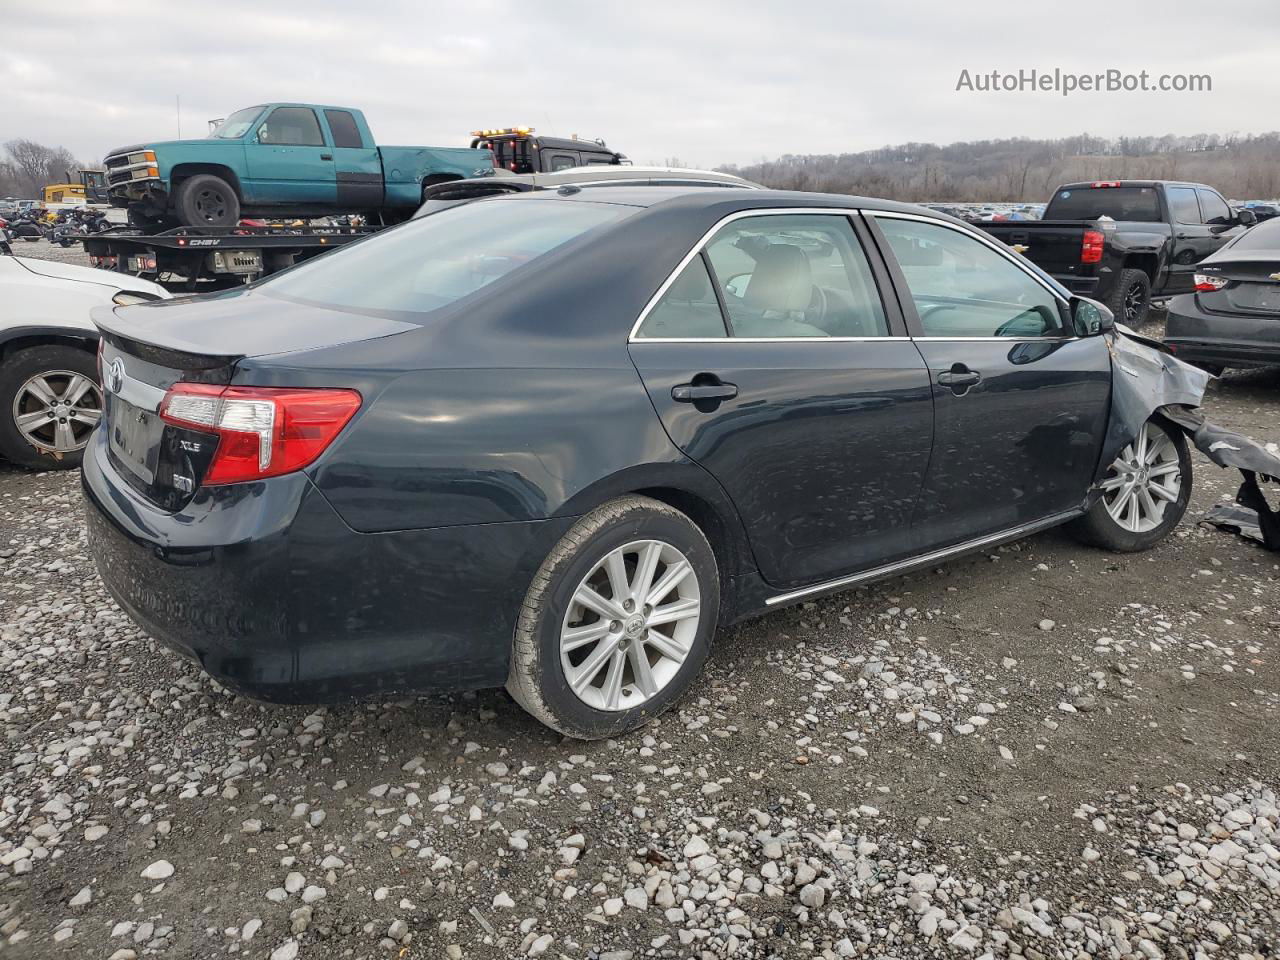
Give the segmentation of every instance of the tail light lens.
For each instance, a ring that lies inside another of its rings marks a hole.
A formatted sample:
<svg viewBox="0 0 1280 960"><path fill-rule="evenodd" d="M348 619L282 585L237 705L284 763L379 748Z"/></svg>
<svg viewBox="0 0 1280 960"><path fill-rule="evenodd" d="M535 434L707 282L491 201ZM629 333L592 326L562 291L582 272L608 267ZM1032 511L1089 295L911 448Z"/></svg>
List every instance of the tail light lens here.
<svg viewBox="0 0 1280 960"><path fill-rule="evenodd" d="M1101 231L1087 230L1083 233L1080 263L1097 263L1101 261L1105 244L1105 236Z"/></svg>
<svg viewBox="0 0 1280 960"><path fill-rule="evenodd" d="M359 392L347 389L269 388L178 383L169 390L160 407L160 417L170 424L218 435L218 445L202 481L206 485L236 483L276 476L300 470L315 461L344 428L363 402Z"/></svg>
<svg viewBox="0 0 1280 960"><path fill-rule="evenodd" d="M1219 290L1226 286L1229 281L1225 278L1215 276L1200 274L1194 274L1194 289L1198 292L1211 292Z"/></svg>

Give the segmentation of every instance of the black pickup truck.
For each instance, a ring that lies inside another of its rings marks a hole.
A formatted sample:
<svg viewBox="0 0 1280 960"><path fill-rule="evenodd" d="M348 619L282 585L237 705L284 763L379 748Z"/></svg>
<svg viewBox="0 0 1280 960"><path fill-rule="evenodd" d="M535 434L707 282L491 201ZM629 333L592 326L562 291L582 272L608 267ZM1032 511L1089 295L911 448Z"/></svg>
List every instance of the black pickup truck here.
<svg viewBox="0 0 1280 960"><path fill-rule="evenodd" d="M1110 180L1068 184L1058 187L1039 221L993 221L974 224L1034 262L1073 292L1106 302L1120 321L1135 329L1145 321L1153 297L1165 297L1193 290L1195 265L1257 221L1247 208L1235 213L1217 191L1203 184L1150 180Z"/></svg>

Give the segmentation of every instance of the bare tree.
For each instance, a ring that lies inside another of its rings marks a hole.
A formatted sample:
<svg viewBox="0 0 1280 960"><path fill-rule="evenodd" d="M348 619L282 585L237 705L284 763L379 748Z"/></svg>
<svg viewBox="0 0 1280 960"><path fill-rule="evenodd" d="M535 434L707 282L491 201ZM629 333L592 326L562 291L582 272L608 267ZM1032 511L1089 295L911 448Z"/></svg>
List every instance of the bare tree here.
<svg viewBox="0 0 1280 960"><path fill-rule="evenodd" d="M27 139L15 139L5 143L4 148L7 156L0 164L0 193L25 197L37 197L45 184L65 182L69 173L73 176L79 165L73 155L63 147L50 147Z"/></svg>

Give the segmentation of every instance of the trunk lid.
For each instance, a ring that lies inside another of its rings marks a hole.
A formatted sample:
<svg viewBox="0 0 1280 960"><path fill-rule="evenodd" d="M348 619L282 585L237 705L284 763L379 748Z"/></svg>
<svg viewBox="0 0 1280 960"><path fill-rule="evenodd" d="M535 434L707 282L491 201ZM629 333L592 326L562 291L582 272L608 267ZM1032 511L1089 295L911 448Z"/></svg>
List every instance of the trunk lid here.
<svg viewBox="0 0 1280 960"><path fill-rule="evenodd" d="M1261 314L1280 315L1280 251L1260 251L1257 256L1248 256L1235 259L1216 259L1203 261L1197 272L1227 280L1228 284L1219 291L1199 291L1196 295L1201 308L1213 312L1255 316Z"/></svg>
<svg viewBox="0 0 1280 960"><path fill-rule="evenodd" d="M166 423L158 413L166 392L177 382L230 385L239 363L247 357L307 351L419 329L416 324L355 314L238 291L228 295L96 309L90 315L102 334L100 360L105 403L101 429L105 431L108 458L125 480L149 502L172 513L183 508L201 485L218 443L217 435Z"/></svg>

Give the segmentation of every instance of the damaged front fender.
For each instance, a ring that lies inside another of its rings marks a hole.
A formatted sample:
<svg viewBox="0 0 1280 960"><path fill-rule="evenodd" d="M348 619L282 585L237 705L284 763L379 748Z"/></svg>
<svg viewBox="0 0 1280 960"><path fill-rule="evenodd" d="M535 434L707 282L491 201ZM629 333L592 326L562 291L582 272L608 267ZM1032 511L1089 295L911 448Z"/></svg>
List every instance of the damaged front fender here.
<svg viewBox="0 0 1280 960"><path fill-rule="evenodd" d="M1280 550L1280 511L1272 511L1258 483L1280 479L1280 451L1273 442L1265 446L1207 421L1200 406L1211 375L1174 357L1164 345L1119 324L1105 335L1112 360L1112 404L1097 475L1085 507L1091 506L1102 493L1098 485L1124 448L1134 440L1145 423L1157 414L1183 430L1190 441L1218 466L1239 468L1244 479L1234 505L1219 504L1204 520L1262 541L1269 549Z"/></svg>

